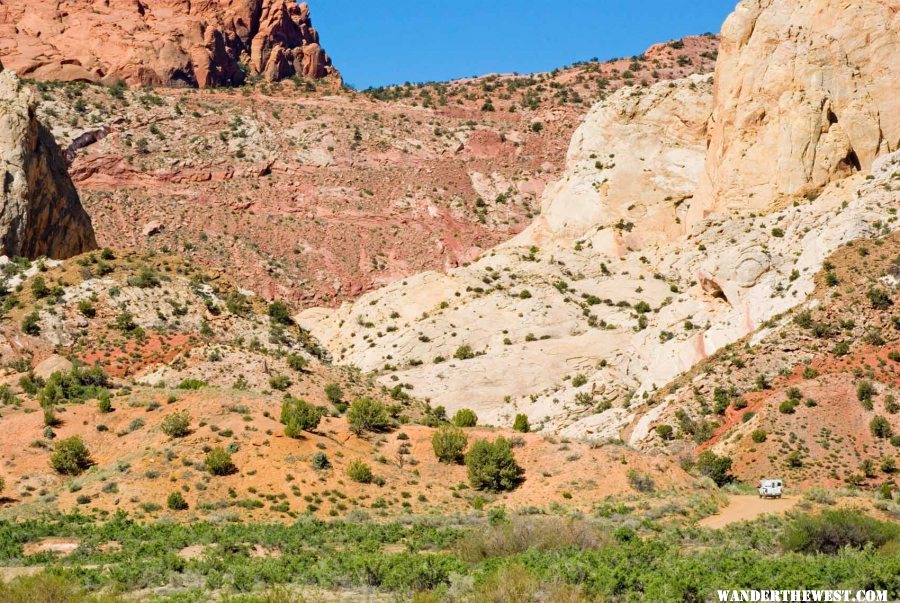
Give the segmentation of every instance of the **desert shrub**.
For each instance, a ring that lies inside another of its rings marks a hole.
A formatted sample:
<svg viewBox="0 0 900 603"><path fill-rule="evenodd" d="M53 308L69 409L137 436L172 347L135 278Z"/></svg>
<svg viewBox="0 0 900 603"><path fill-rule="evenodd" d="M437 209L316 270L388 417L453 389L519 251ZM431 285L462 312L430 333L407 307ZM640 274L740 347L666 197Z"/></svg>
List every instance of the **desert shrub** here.
<svg viewBox="0 0 900 603"><path fill-rule="evenodd" d="M108 393L105 393L100 396L98 400L98 408L101 413L110 413L113 409L111 399Z"/></svg>
<svg viewBox="0 0 900 603"><path fill-rule="evenodd" d="M47 286L44 278L40 276L36 276L32 281L31 286L31 290L33 295L36 299L40 299L46 297L50 294L50 288Z"/></svg>
<svg viewBox="0 0 900 603"><path fill-rule="evenodd" d="M667 424L663 424L657 426L655 430L658 436L662 439L667 441L672 439L674 430L672 426Z"/></svg>
<svg viewBox="0 0 900 603"><path fill-rule="evenodd" d="M832 505L835 503L835 499L831 492L820 486L814 486L807 491L804 495L804 498L809 501L825 505Z"/></svg>
<svg viewBox="0 0 900 603"><path fill-rule="evenodd" d="M868 290L867 295L871 305L873 308L883 310L888 309L893 303L889 293L883 289L873 287Z"/></svg>
<svg viewBox="0 0 900 603"><path fill-rule="evenodd" d="M871 420L870 427L872 434L879 438L886 439L891 437L893 433L891 424L889 422L885 417L878 415Z"/></svg>
<svg viewBox="0 0 900 603"><path fill-rule="evenodd" d="M181 493L177 490L170 493L167 499L167 507L172 510L184 510L188 509L188 504Z"/></svg>
<svg viewBox="0 0 900 603"><path fill-rule="evenodd" d="M757 429L752 432L751 437L752 441L756 443L764 443L767 439L767 433L761 429Z"/></svg>
<svg viewBox="0 0 900 603"><path fill-rule="evenodd" d="M489 526L482 526L459 541L457 549L464 560L471 562L478 562L493 558L511 556L531 550L536 551L556 551L567 549L586 551L599 549L608 543L608 538L595 527L590 521L551 516L529 515L525 516L514 516L507 521L492 522Z"/></svg>
<svg viewBox="0 0 900 603"><path fill-rule="evenodd" d="M476 426L478 421L476 413L469 409L464 408L457 411L454 416L452 422L458 427L472 427Z"/></svg>
<svg viewBox="0 0 900 603"><path fill-rule="evenodd" d="M202 380L196 379L188 378L181 381L178 386L178 389L185 390L197 390L202 388L206 386L206 382Z"/></svg>
<svg viewBox="0 0 900 603"><path fill-rule="evenodd" d="M696 467L700 474L710 478L720 487L732 481L733 477L730 472L732 464L732 460L730 457L717 455L711 451L707 450L700 453L697 459Z"/></svg>
<svg viewBox="0 0 900 603"><path fill-rule="evenodd" d="M78 402L93 398L97 398L108 394L109 379L103 370L98 367L86 368L76 367L67 372L57 372L52 374L43 385L38 393L38 399L40 404L45 407L67 402Z"/></svg>
<svg viewBox="0 0 900 603"><path fill-rule="evenodd" d="M390 418L387 409L384 404L368 398L360 398L353 402L350 407L347 415L349 426L352 432L359 435L367 431L381 431L387 429L390 425Z"/></svg>
<svg viewBox="0 0 900 603"><path fill-rule="evenodd" d="M21 328L24 333L31 335L36 335L40 334L40 324L39 326L40 318L37 311L33 311L24 317L21 323Z"/></svg>
<svg viewBox="0 0 900 603"><path fill-rule="evenodd" d="M283 391L289 388L292 382L286 375L277 374L270 377L269 382L270 387L274 389L279 391Z"/></svg>
<svg viewBox="0 0 900 603"><path fill-rule="evenodd" d="M290 311L286 304L280 301L276 301L269 304L267 311L268 316L273 323L285 325L291 325L293 322L290 316Z"/></svg>
<svg viewBox="0 0 900 603"><path fill-rule="evenodd" d="M512 428L516 431L523 433L528 433L530 430L530 426L527 415L520 413L516 415Z"/></svg>
<svg viewBox="0 0 900 603"><path fill-rule="evenodd" d="M347 476L354 482L363 483L367 484L372 482L374 477L370 466L360 459L353 459L348 465L346 471Z"/></svg>
<svg viewBox="0 0 900 603"><path fill-rule="evenodd" d="M314 430L319 424L324 414L324 410L305 401L288 396L282 403L280 421L285 427L285 435L292 438L297 438L301 436L302 432Z"/></svg>
<svg viewBox="0 0 900 603"><path fill-rule="evenodd" d="M866 515L855 509L830 509L817 516L805 514L794 519L786 528L782 542L784 548L789 551L811 554L836 554L845 547L860 549L869 544L879 547L900 535L900 526L880 521Z"/></svg>
<svg viewBox="0 0 900 603"><path fill-rule="evenodd" d="M493 442L482 440L475 441L465 456L465 461L471 486L480 490L500 491L512 490L519 484L524 470L516 462L510 442L503 437L499 437Z"/></svg>
<svg viewBox="0 0 900 603"><path fill-rule="evenodd" d="M325 386L324 391L327 399L333 404L340 404L343 400L343 392L340 386L336 383L331 383Z"/></svg>
<svg viewBox="0 0 900 603"><path fill-rule="evenodd" d="M470 345L465 344L458 347L454 354L454 358L461 360L464 360L474 358L476 354L475 353Z"/></svg>
<svg viewBox="0 0 900 603"><path fill-rule="evenodd" d="M627 478L632 488L639 492L648 493L655 491L655 483L651 476L632 469L628 471Z"/></svg>
<svg viewBox="0 0 900 603"><path fill-rule="evenodd" d="M318 470L324 470L330 468L331 464L326 454L321 451L317 451L314 455L312 459L311 463L314 468Z"/></svg>
<svg viewBox="0 0 900 603"><path fill-rule="evenodd" d="M856 394L859 401L864 403L868 402L867 408L871 410L871 401L876 392L875 388L871 381L863 380L857 384Z"/></svg>
<svg viewBox="0 0 900 603"><path fill-rule="evenodd" d="M54 449L50 459L50 463L53 469L59 473L65 475L79 475L92 464L89 452L81 437L77 436L73 436L59 441L54 445Z"/></svg>
<svg viewBox="0 0 900 603"><path fill-rule="evenodd" d="M5 482L3 478L1 476L0 479L0 493L1 495L5 487Z"/></svg>
<svg viewBox="0 0 900 603"><path fill-rule="evenodd" d="M305 369L308 363L307 359L303 356L299 354L289 354L286 358L286 362L291 369L296 371L301 372Z"/></svg>
<svg viewBox="0 0 900 603"><path fill-rule="evenodd" d="M205 464L208 471L213 475L222 476L231 474L237 471L233 462L231 454L221 447L216 447L209 451L205 459Z"/></svg>
<svg viewBox="0 0 900 603"><path fill-rule="evenodd" d="M432 445L435 455L441 462L450 463L457 463L462 461L464 457L464 451L469 439L462 430L458 428L447 426L442 426L433 433L432 440Z"/></svg>
<svg viewBox="0 0 900 603"><path fill-rule="evenodd" d="M799 404L797 400L789 399L782 402L779 406L779 411L783 414L793 414L796 412L796 408Z"/></svg>
<svg viewBox="0 0 900 603"><path fill-rule="evenodd" d="M190 432L190 414L186 411L178 411L165 417L161 423L161 430L170 437L179 438L187 436Z"/></svg>

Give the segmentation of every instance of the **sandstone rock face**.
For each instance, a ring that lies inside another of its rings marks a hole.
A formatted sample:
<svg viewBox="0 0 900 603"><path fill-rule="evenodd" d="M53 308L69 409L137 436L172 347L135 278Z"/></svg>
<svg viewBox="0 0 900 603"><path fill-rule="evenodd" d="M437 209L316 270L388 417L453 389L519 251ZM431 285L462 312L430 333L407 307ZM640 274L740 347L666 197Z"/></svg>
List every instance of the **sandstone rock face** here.
<svg viewBox="0 0 900 603"><path fill-rule="evenodd" d="M567 156L567 171L564 178L549 186L544 195L541 215L515 242L539 244L549 240L574 240L597 227L621 224L616 238L618 246L636 249L651 242L670 240L680 235L680 222L687 209L684 201L692 196L703 167L707 124L712 104L712 77L697 75L672 82L657 84L647 89L624 88L594 106L574 135Z"/></svg>
<svg viewBox="0 0 900 603"><path fill-rule="evenodd" d="M159 0L152 2L141 0L79 0L63 3L49 3L36 0L22 0L17 2L0 4L0 58L22 77L49 80L112 82L123 80L133 85L194 86L204 87L237 85L243 82L247 71L274 80L299 75L310 78L320 78L337 73L320 44L318 33L312 26L308 6L289 0Z"/></svg>
<svg viewBox="0 0 900 603"><path fill-rule="evenodd" d="M829 182L869 168L877 155L896 150L900 141L900 6L896 0L804 0L743 0L724 24L715 76L714 104L704 179L689 213L692 225L710 212L741 208L767 210L804 195L814 196Z"/></svg>
<svg viewBox="0 0 900 603"><path fill-rule="evenodd" d="M96 247L96 243L90 219L81 204L74 186L68 175L65 160L52 135L35 117L36 100L30 90L22 86L14 74L0 66L0 176L2 183L0 198L0 251L7 256L65 258Z"/></svg>

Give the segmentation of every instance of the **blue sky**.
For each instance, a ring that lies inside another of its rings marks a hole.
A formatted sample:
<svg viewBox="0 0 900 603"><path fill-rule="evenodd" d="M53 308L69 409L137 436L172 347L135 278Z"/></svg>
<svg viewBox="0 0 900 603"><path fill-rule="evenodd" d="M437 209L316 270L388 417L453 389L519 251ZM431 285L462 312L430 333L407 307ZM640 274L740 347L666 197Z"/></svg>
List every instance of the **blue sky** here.
<svg viewBox="0 0 900 603"><path fill-rule="evenodd" d="M737 0L698 0L694 2L667 0L620 1L598 0L560 0L556 2L529 0L457 0L453 2L430 0L308 0L314 25L319 30L323 44L348 83L359 88L396 83L441 80L495 72L526 72L542 71L596 57L602 59L639 54L653 43L692 34L718 32L724 19L735 6Z"/></svg>

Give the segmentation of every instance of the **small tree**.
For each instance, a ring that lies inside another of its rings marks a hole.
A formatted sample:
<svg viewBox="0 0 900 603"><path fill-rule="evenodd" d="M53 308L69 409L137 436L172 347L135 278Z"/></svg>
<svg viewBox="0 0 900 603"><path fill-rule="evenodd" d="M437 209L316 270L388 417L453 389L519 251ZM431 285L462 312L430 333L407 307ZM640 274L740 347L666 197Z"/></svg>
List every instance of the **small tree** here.
<svg viewBox="0 0 900 603"><path fill-rule="evenodd" d="M347 414L349 426L352 432L359 435L367 431L380 431L388 428L390 424L390 419L386 407L381 403L369 398L360 398L353 402L349 409Z"/></svg>
<svg viewBox="0 0 900 603"><path fill-rule="evenodd" d="M214 475L220 476L232 474L237 470L233 462L231 454L221 447L216 447L209 451L205 460L205 464L209 472Z"/></svg>
<svg viewBox="0 0 900 603"><path fill-rule="evenodd" d="M893 433L892 426L886 418L878 414L870 423L870 428L873 435L878 438L886 439L891 437Z"/></svg>
<svg viewBox="0 0 900 603"><path fill-rule="evenodd" d="M188 509L188 504L181 493L182 492L176 491L172 491L169 495L167 499L167 505L169 509L174 510L184 510Z"/></svg>
<svg viewBox="0 0 900 603"><path fill-rule="evenodd" d="M718 486L722 486L732 481L733 477L730 472L732 464L732 458L725 456L719 456L711 451L707 450L698 455L697 466L698 471L703 475L711 478Z"/></svg>
<svg viewBox="0 0 900 603"><path fill-rule="evenodd" d="M179 438L187 436L190 432L190 414L186 411L179 411L165 417L161 423L161 430L167 435L174 438Z"/></svg>
<svg viewBox="0 0 900 603"><path fill-rule="evenodd" d="M348 477L353 481L360 483L371 483L374 477L371 469L368 464L359 459L354 459L349 464L346 471Z"/></svg>
<svg viewBox="0 0 900 603"><path fill-rule="evenodd" d="M523 433L528 433L530 430L530 426L527 415L520 413L516 415L512 428L516 431Z"/></svg>
<svg viewBox="0 0 900 603"><path fill-rule="evenodd" d="M473 443L469 451L464 457L470 483L473 487L480 490L499 491L512 490L520 483L523 470L516 462L510 442L503 437L499 437L493 442L479 440Z"/></svg>
<svg viewBox="0 0 900 603"><path fill-rule="evenodd" d="M285 435L292 438L299 438L304 431L312 431L318 426L324 414L324 410L303 400L290 397L286 397L282 404L280 420L285 426Z"/></svg>
<svg viewBox="0 0 900 603"><path fill-rule="evenodd" d="M51 454L50 463L53 469L59 473L65 475L79 475L92 464L89 451L80 436L74 436L59 441L55 444L53 453Z"/></svg>
<svg viewBox="0 0 900 603"><path fill-rule="evenodd" d="M449 426L443 426L434 432L432 439L432 444L435 455L440 462L449 463L458 463L462 461L464 457L464 451L469 439L461 429Z"/></svg>
<svg viewBox="0 0 900 603"><path fill-rule="evenodd" d="M472 427L476 426L478 421L476 413L469 409L464 408L457 411L453 418L453 423L458 427Z"/></svg>

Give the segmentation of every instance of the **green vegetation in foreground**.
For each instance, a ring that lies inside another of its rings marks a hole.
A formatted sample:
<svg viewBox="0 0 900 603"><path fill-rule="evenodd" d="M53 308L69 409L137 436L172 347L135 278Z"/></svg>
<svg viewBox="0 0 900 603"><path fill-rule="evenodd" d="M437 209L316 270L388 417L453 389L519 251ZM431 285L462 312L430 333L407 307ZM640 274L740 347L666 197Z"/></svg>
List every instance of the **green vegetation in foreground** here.
<svg viewBox="0 0 900 603"><path fill-rule="evenodd" d="M260 599L259 593L284 585L306 585L332 590L361 588L392 592L406 598L417 592L419 601L529 601L537 591L565 592L578 597L564 600L670 601L703 600L718 588L863 588L888 590L890 598L900 597L900 526L861 516L858 511L828 510L821 516L797 515L787 519L771 517L718 530L644 522L642 526L628 520L609 518L586 519L539 515L507 516L502 507L490 510L487 522L472 526L448 526L425 520L404 524L303 519L293 524L177 523L140 524L120 514L104 524L78 514L16 523L0 521L0 564L6 566L47 565L44 579L27 578L0 588L0 601L93 600L86 595L102 592L104 601L118 600L105 595L186 583L193 586L159 601L183 603L208 600L210 591L239 596L241 601L294 601L288 594ZM79 539L81 545L72 556L58 560L48 553L24 557L23 544L53 536ZM43 595L62 585L80 585L81 591L56 600ZM177 552L191 544L208 547L202 557L184 560ZM256 546L281 553L278 557L251 554ZM509 598L510 589L521 594L523 598ZM54 583L53 576L64 578L64 582Z"/></svg>

